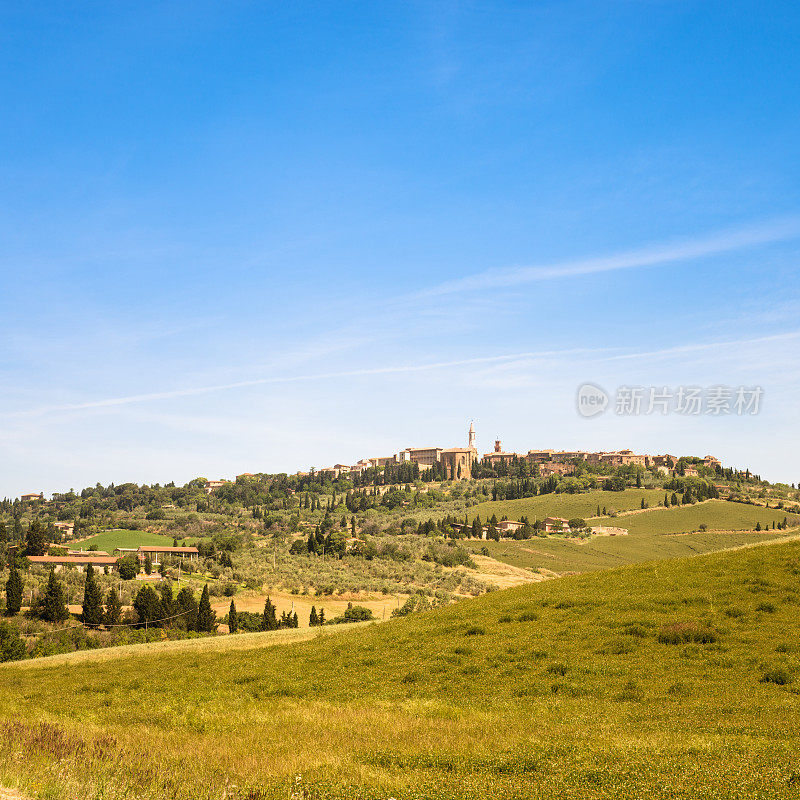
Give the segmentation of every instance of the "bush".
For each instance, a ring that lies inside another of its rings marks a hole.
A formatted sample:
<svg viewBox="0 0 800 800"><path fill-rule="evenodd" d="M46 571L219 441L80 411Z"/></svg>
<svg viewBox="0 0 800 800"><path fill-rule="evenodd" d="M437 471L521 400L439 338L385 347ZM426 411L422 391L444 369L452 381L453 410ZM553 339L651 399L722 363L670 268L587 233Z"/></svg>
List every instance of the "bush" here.
<svg viewBox="0 0 800 800"><path fill-rule="evenodd" d="M715 631L709 627L693 621L688 621L669 624L662 626L658 636L658 641L663 644L678 644L693 643L706 644L716 642L718 637Z"/></svg>
<svg viewBox="0 0 800 800"><path fill-rule="evenodd" d="M760 680L763 683L772 683L778 685L787 685L792 682L793 679L788 670L783 667L778 667L765 671Z"/></svg>
<svg viewBox="0 0 800 800"><path fill-rule="evenodd" d="M485 629L479 626L471 626L465 630L465 636L483 635L486 633Z"/></svg>
<svg viewBox="0 0 800 800"><path fill-rule="evenodd" d="M130 580L135 579L139 571L139 564L137 554L130 554L119 560L118 565L118 569L121 580Z"/></svg>
<svg viewBox="0 0 800 800"><path fill-rule="evenodd" d="M335 618L330 620L329 624L337 624L353 622L374 620L375 617L371 610L364 607L348 603L348 607L341 616Z"/></svg>
<svg viewBox="0 0 800 800"><path fill-rule="evenodd" d="M5 621L0 620L0 662L19 660L25 658L26 654L26 649L17 627Z"/></svg>

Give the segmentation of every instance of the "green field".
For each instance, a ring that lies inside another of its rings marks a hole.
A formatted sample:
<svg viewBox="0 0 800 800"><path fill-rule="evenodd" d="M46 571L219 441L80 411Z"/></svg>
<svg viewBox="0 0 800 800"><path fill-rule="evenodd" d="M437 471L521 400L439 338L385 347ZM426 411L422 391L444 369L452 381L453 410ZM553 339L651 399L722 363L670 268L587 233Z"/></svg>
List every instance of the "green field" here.
<svg viewBox="0 0 800 800"><path fill-rule="evenodd" d="M577 517L586 518L596 516L598 506L610 513L640 508L642 499L651 507L663 502L665 492L660 489L627 489L619 492L604 491L600 490L576 494L548 494L516 500L483 502L468 509L466 514L471 522L478 515L484 522L495 514L499 520L505 517L518 521L521 516L527 516L531 521L549 516L563 517L568 519ZM451 511L438 512L434 511L419 511L412 516L421 520L441 518Z"/></svg>
<svg viewBox="0 0 800 800"><path fill-rule="evenodd" d="M135 548L139 546L172 546L173 538L145 531L135 531L118 529L105 531L82 540L68 543L70 547L86 549L95 544L98 549L112 554L115 548Z"/></svg>
<svg viewBox="0 0 800 800"><path fill-rule="evenodd" d="M796 515L780 510L718 500L712 500L707 502L683 507L679 506L649 510L640 514L630 515L616 519L606 518L598 520L596 524L625 527L631 535L642 533L655 534L686 533L698 530L701 524L705 524L708 530L754 530L758 522L762 528L782 521L785 517L790 524L799 524L800 520Z"/></svg>
<svg viewBox="0 0 800 800"><path fill-rule="evenodd" d="M492 557L509 564L531 570L544 569L559 573L592 571L657 559L677 558L716 551L765 540L785 538L787 531L753 531L757 521L764 527L783 520L786 514L782 511L715 500L693 506L650 509L644 512L592 521L596 524L629 529L628 536L594 537L587 541L551 537L517 541L505 539L499 542L470 540L463 544L472 552L479 553L485 545ZM697 530L701 523L708 525L708 531L684 535L673 535L686 531ZM716 531L743 531L729 534ZM789 522L797 518L789 514Z"/></svg>
<svg viewBox="0 0 800 800"><path fill-rule="evenodd" d="M603 571L494 593L421 615L306 642L263 649L183 653L153 652L95 663L0 668L0 784L17 785L35 797L120 800L124 798L226 799L322 798L425 800L652 798L656 800L796 799L800 777L798 673L800 669L800 543L795 542Z"/></svg>

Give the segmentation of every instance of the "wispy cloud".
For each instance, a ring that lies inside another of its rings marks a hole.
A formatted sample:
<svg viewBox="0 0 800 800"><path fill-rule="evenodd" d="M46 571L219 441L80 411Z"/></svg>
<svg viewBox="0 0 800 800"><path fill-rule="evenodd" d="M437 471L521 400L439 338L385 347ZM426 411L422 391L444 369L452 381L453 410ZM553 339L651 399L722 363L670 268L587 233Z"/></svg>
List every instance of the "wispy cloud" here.
<svg viewBox="0 0 800 800"><path fill-rule="evenodd" d="M540 281L560 279L613 271L651 267L715 255L800 237L800 216L796 215L763 223L719 232L702 237L690 239L597 257L532 266L493 269L448 282L421 291L415 296L428 297L468 291L507 287Z"/></svg>
<svg viewBox="0 0 800 800"><path fill-rule="evenodd" d="M593 363L679 357L684 357L692 353L705 353L738 348L748 345L800 340L800 331L792 331L768 336L682 345L655 350L627 352L620 352L620 348L579 348L522 352L417 364L406 364L338 371L264 377L232 382L107 398L74 403L45 406L3 414L0 418L11 419L29 418L53 413L100 409L203 395L253 387L361 377L438 371L462 367L479 367L534 360L542 361L547 360L564 365L564 359L591 359Z"/></svg>

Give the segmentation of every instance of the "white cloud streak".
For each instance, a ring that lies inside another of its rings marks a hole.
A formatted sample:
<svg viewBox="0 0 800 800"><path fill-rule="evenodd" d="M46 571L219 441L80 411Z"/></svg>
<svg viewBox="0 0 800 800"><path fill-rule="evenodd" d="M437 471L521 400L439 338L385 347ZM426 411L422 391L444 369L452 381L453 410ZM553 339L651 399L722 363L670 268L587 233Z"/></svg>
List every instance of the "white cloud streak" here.
<svg viewBox="0 0 800 800"><path fill-rule="evenodd" d="M560 362L569 357L590 358L595 362L661 358L731 348L737 348L747 345L796 340L800 337L800 330L774 335L729 341L722 341L685 345L642 352L620 353L617 348L592 349L584 348L524 352L419 364L396 365L331 372L265 377L227 383L139 394L74 403L47 406L3 414L0 418L15 419L34 417L55 413L110 408L128 405L189 397L253 387L339 379L351 377L364 377L445 370L460 367L475 367L531 359L554 359Z"/></svg>
<svg viewBox="0 0 800 800"><path fill-rule="evenodd" d="M720 232L703 237L597 257L542 265L493 269L451 281L420 291L415 297L430 297L469 291L503 288L540 281L560 279L607 272L651 267L716 255L761 245L800 238L800 216L795 215L764 223Z"/></svg>

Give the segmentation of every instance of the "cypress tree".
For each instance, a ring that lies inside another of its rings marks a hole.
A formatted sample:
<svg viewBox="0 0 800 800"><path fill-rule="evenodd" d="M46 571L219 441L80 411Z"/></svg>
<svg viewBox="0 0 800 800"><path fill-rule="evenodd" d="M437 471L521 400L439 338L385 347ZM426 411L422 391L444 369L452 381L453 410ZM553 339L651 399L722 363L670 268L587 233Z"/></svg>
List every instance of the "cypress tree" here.
<svg viewBox="0 0 800 800"><path fill-rule="evenodd" d="M151 557L148 554L145 559L144 565L145 573L148 575L152 574L152 568L153 566Z"/></svg>
<svg viewBox="0 0 800 800"><path fill-rule="evenodd" d="M42 556L46 554L47 548L47 544L43 527L41 523L38 519L34 519L30 525L26 537L26 543L25 554L32 556Z"/></svg>
<svg viewBox="0 0 800 800"><path fill-rule="evenodd" d="M117 589L112 587L107 594L105 605L104 621L107 626L117 625L121 619L121 603Z"/></svg>
<svg viewBox="0 0 800 800"><path fill-rule="evenodd" d="M294 628L298 628L299 626L299 622L297 612L294 612L292 619L292 627Z"/></svg>
<svg viewBox="0 0 800 800"><path fill-rule="evenodd" d="M139 590L133 602L133 607L138 616L140 624L151 624L160 619L161 613L161 601L159 596L156 592L149 584L145 584Z"/></svg>
<svg viewBox="0 0 800 800"><path fill-rule="evenodd" d="M176 599L176 613L182 615L176 619L179 625L189 631L196 630L198 608L196 599L191 589L187 586L180 589Z"/></svg>
<svg viewBox="0 0 800 800"><path fill-rule="evenodd" d="M102 590L95 577L94 570L91 564L87 564L86 571L82 612L82 620L84 624L90 627L97 627L102 623L103 617L103 605Z"/></svg>
<svg viewBox="0 0 800 800"><path fill-rule="evenodd" d="M234 600L232 598L230 605L228 617L228 621L229 631L232 634L237 633L238 629L238 617L236 608Z"/></svg>
<svg viewBox="0 0 800 800"><path fill-rule="evenodd" d="M318 618L315 606L312 605L312 608L310 613L309 622L310 627L316 626L318 623Z"/></svg>
<svg viewBox="0 0 800 800"><path fill-rule="evenodd" d="M161 587L161 603L160 616L164 621L164 626L171 626L174 622L173 618L176 612L172 589L170 584L165 581Z"/></svg>
<svg viewBox="0 0 800 800"><path fill-rule="evenodd" d="M205 584L202 592L197 614L197 630L200 632L213 632L216 625L216 614L211 608L208 584Z"/></svg>
<svg viewBox="0 0 800 800"><path fill-rule="evenodd" d="M54 570L51 570L46 587L45 594L40 615L43 620L51 622L58 622L63 621L69 618L69 613L65 601L64 590L60 582L56 579Z"/></svg>
<svg viewBox="0 0 800 800"><path fill-rule="evenodd" d="M269 596L266 599L262 616L261 629L263 631L277 630L278 626L278 623L276 615L276 609Z"/></svg>
<svg viewBox="0 0 800 800"><path fill-rule="evenodd" d="M23 583L19 572L13 564L10 568L10 574L5 586L6 596L6 614L11 615L18 614L21 608L23 591Z"/></svg>
<svg viewBox="0 0 800 800"><path fill-rule="evenodd" d="M324 625L325 623L325 617L324 608L321 608L318 615L318 625Z"/></svg>

